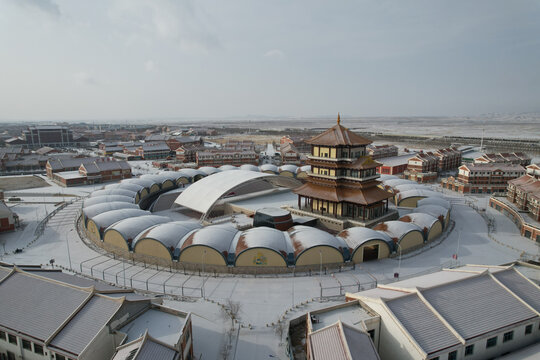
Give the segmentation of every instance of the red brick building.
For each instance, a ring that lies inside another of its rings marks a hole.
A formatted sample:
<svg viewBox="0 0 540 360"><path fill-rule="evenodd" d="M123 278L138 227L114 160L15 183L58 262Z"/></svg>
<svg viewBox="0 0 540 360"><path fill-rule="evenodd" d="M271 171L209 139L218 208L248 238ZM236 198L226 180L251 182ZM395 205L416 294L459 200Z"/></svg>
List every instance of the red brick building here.
<svg viewBox="0 0 540 360"><path fill-rule="evenodd" d="M436 150L433 154L438 157L438 171L441 172L451 170L458 168L461 164L462 160L462 153L457 148L453 147Z"/></svg>
<svg viewBox="0 0 540 360"><path fill-rule="evenodd" d="M281 144L280 149L282 164L289 164L300 165L302 164L301 157L300 153L292 143L286 143L282 145Z"/></svg>
<svg viewBox="0 0 540 360"><path fill-rule="evenodd" d="M17 215L11 211L11 209L3 202L5 201L0 200L0 232L12 231L19 226L19 219Z"/></svg>
<svg viewBox="0 0 540 360"><path fill-rule="evenodd" d="M191 163L191 162L195 163L197 160L197 152L205 150L205 147L201 145L187 144L188 145L183 145L179 147L175 150L175 154L176 160L177 160L184 163Z"/></svg>
<svg viewBox="0 0 540 360"><path fill-rule="evenodd" d="M131 168L126 161L117 161L107 158L98 158L91 161L84 159L71 159L74 160L79 160L77 169L73 170L71 162L65 170L52 172L52 167L50 178L56 182L67 187L72 186L101 183L131 178Z"/></svg>
<svg viewBox="0 0 540 360"><path fill-rule="evenodd" d="M515 152L513 153L493 153L485 154L482 156L474 159L474 163L505 163L518 164L525 167L531 164L531 158L527 155L521 152Z"/></svg>
<svg viewBox="0 0 540 360"><path fill-rule="evenodd" d="M254 150L248 151L206 150L205 150L206 151L197 151L196 156L197 167L207 166L220 167L218 166L226 165L241 166L239 165L247 164L258 165L258 155Z"/></svg>
<svg viewBox="0 0 540 360"><path fill-rule="evenodd" d="M382 174L395 175L402 174L407 168L409 159L415 155L413 154L405 154L407 155L396 156L384 158L381 158L377 160L381 165L377 167L377 173Z"/></svg>
<svg viewBox="0 0 540 360"><path fill-rule="evenodd" d="M493 193L504 193L507 188L508 181L521 177L525 174L525 170L522 166L515 164L467 164L459 167L458 178L451 177L441 180L441 187L463 193L479 194L484 193L490 194Z"/></svg>

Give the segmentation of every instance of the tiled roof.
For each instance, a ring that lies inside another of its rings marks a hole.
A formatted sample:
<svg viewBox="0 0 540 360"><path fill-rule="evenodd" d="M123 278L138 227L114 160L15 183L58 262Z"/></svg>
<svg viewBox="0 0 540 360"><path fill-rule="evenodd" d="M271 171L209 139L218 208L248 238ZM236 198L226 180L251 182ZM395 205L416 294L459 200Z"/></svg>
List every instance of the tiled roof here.
<svg viewBox="0 0 540 360"><path fill-rule="evenodd" d="M348 129L342 126L338 123L329 129L318 135L306 141L306 143L316 145L337 146L341 145L346 146L352 146L356 145L363 146L368 145L372 143L372 141L368 139L356 134Z"/></svg>

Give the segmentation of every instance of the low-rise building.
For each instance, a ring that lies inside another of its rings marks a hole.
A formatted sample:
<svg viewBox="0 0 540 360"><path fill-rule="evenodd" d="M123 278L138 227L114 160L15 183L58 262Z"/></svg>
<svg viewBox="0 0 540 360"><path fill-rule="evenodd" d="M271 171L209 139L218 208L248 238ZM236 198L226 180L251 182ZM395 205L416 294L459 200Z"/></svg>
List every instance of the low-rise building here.
<svg viewBox="0 0 540 360"><path fill-rule="evenodd" d="M71 186L101 183L131 178L132 174L130 165L125 161L116 161L110 158L70 158L66 159L52 159L47 162L47 176L56 182L67 187Z"/></svg>
<svg viewBox="0 0 540 360"><path fill-rule="evenodd" d="M186 144L178 147L175 151L176 156L176 160L177 160L183 163L195 163L197 158L197 152L205 150L204 146L196 144Z"/></svg>
<svg viewBox="0 0 540 360"><path fill-rule="evenodd" d="M302 163L301 159L301 155L294 145L291 143L286 143L280 146L281 159L281 163L284 164L288 164L301 165Z"/></svg>
<svg viewBox="0 0 540 360"><path fill-rule="evenodd" d="M298 151L302 154L310 154L311 152L311 145L305 141L310 139L296 136L289 137L291 136L283 136L280 140L280 146L281 146L287 143L293 144Z"/></svg>
<svg viewBox="0 0 540 360"><path fill-rule="evenodd" d="M506 164L491 163L487 164L466 164L459 167L458 177L449 177L441 180L441 187L462 193L467 193L478 194L485 193L489 194L494 193L502 193L506 192L508 181L521 177L525 174L525 170L522 166L515 164Z"/></svg>
<svg viewBox="0 0 540 360"><path fill-rule="evenodd" d="M380 316L380 324L375 335L375 343L381 359L422 359L426 360L445 359L483 359L494 358L540 341L540 288L534 283L511 266L494 266L470 265L461 268L445 270L384 285L379 284L376 288L362 292L345 294L348 300L358 300L367 307ZM535 271L537 277L540 272L536 266L527 271ZM363 349L356 349L358 357ZM342 314L341 319L347 318L348 314Z"/></svg>
<svg viewBox="0 0 540 360"><path fill-rule="evenodd" d="M238 151L216 150L207 150L203 151L198 151L196 155L197 167L207 166L211 166L218 167L224 165L229 165L238 166L246 164L258 165L258 157L256 151Z"/></svg>
<svg viewBox="0 0 540 360"><path fill-rule="evenodd" d="M371 156L375 160L379 159L384 158L394 157L398 155L398 147L394 145L387 144L381 145L372 145L374 144L367 146L366 151L367 149L367 154Z"/></svg>
<svg viewBox="0 0 540 360"><path fill-rule="evenodd" d="M138 295L131 290L125 290L109 285L63 273L59 271L45 270L38 267L17 268L19 267L0 266L0 357L8 359L53 359L57 360L76 359L111 359L123 351L126 346L144 342L150 339L169 349L170 359L193 359L191 318L190 314L162 306L162 299L153 299ZM165 358L152 351L150 358Z"/></svg>
<svg viewBox="0 0 540 360"><path fill-rule="evenodd" d="M0 190L1 195L0 202L0 233L3 232L12 231L19 227L19 219L17 215L7 206L3 200L3 190Z"/></svg>
<svg viewBox="0 0 540 360"><path fill-rule="evenodd" d="M377 173L382 174L395 175L402 174L406 170L408 165L409 159L416 155L414 154L406 154L404 155L396 156L380 158L377 161L382 164L377 167Z"/></svg>
<svg viewBox="0 0 540 360"><path fill-rule="evenodd" d="M518 164L525 167L531 164L531 157L527 155L522 152L515 152L511 153L487 153L475 158L474 161L476 163L503 163Z"/></svg>
<svg viewBox="0 0 540 360"><path fill-rule="evenodd" d="M163 142L149 142L136 147L134 150L125 148L124 151L125 153L134 155L139 157L145 160L158 159L163 159L167 158L171 156L171 151L167 143Z"/></svg>
<svg viewBox="0 0 540 360"><path fill-rule="evenodd" d="M455 169L461 165L462 159L462 153L457 148L453 147L448 147L450 148L445 148L434 151L434 155L438 157L438 171L442 172Z"/></svg>

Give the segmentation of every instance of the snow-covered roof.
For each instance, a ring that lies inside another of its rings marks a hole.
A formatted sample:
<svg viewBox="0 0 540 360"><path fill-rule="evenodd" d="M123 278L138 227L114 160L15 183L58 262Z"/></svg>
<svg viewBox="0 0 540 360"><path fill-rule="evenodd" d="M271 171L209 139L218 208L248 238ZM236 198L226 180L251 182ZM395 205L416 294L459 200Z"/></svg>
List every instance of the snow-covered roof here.
<svg viewBox="0 0 540 360"><path fill-rule="evenodd" d="M214 225L212 226L208 226L195 231L185 238L180 246L182 250L190 246L199 245L207 246L214 249L224 255L225 260L231 246L232 241L238 233L238 230L230 225Z"/></svg>
<svg viewBox="0 0 540 360"><path fill-rule="evenodd" d="M418 207L413 210L413 213L424 213L429 214L437 218L442 215L445 219L446 218L449 212L449 210L441 206L437 205L433 205L429 204L431 205L423 205Z"/></svg>
<svg viewBox="0 0 540 360"><path fill-rule="evenodd" d="M412 184L402 184L394 186L393 187L394 190L396 190L400 192L404 192L406 191L419 189L420 190L429 190L426 186L419 184L416 183Z"/></svg>
<svg viewBox="0 0 540 360"><path fill-rule="evenodd" d="M451 209L451 203L448 201L442 198L438 197L428 197L418 201L417 204L418 206L429 205L436 205L441 206L447 209Z"/></svg>
<svg viewBox="0 0 540 360"><path fill-rule="evenodd" d="M276 165L270 164L264 164L260 166L260 170L263 172L269 171L274 173L277 174L278 172L278 168Z"/></svg>
<svg viewBox="0 0 540 360"><path fill-rule="evenodd" d="M407 234L413 231L417 231L422 233L422 229L417 225L410 223L399 221L389 221L378 224L374 229L385 233L393 239L395 238L399 240Z"/></svg>
<svg viewBox="0 0 540 360"><path fill-rule="evenodd" d="M409 184L416 184L415 182L410 180L397 178L392 178L390 179L381 179L383 184L390 187L394 187L398 185Z"/></svg>
<svg viewBox="0 0 540 360"><path fill-rule="evenodd" d="M311 166L309 165L305 165L300 167L298 167L297 172L297 173L306 172L310 171L311 170Z"/></svg>
<svg viewBox="0 0 540 360"><path fill-rule="evenodd" d="M124 219L145 215L149 215L150 212L139 209L126 209L124 208L122 209L113 210L101 213L91 218L91 219L96 225L100 229L104 229L117 222Z"/></svg>
<svg viewBox="0 0 540 360"><path fill-rule="evenodd" d="M193 184L181 193L175 201L176 204L186 207L204 214L209 213L216 202L220 199L231 193L237 187L256 181L266 181L273 185L281 185L292 188L298 185L297 181L293 179L270 174L241 170L236 170L232 171L224 171L204 178Z"/></svg>
<svg viewBox="0 0 540 360"><path fill-rule="evenodd" d="M203 172L207 175L210 175L219 172L223 171L222 170L214 167L209 166L206 166L198 168L198 170Z"/></svg>
<svg viewBox="0 0 540 360"><path fill-rule="evenodd" d="M143 215L141 216L125 218L115 223L110 226L105 230L105 235L108 231L115 230L123 236L126 241L134 239L138 234L147 229L155 225L169 222L172 220L169 218L164 216L152 215Z"/></svg>
<svg viewBox="0 0 540 360"><path fill-rule="evenodd" d="M144 186L138 184L132 183L126 183L123 182L115 184L110 184L105 186L104 189L123 189L138 192L144 188Z"/></svg>
<svg viewBox="0 0 540 360"><path fill-rule="evenodd" d="M354 250L369 241L375 240L379 240L383 241L387 243L391 252L393 251L394 247L394 243L390 237L386 233L368 228L362 227L353 227L341 231L337 236L343 239L346 243L348 247Z"/></svg>
<svg viewBox="0 0 540 360"><path fill-rule="evenodd" d="M149 189L151 186L155 184L155 182L149 179L135 178L131 178L129 179L125 179L121 181L121 184L127 183L136 184L144 187Z"/></svg>
<svg viewBox="0 0 540 360"><path fill-rule="evenodd" d="M127 196L123 195L105 195L101 196L97 196L85 199L83 202L83 208L102 203L119 202L134 203L134 198L132 197Z"/></svg>
<svg viewBox="0 0 540 360"><path fill-rule="evenodd" d="M153 239L161 243L168 248L177 248L181 240L188 234L194 230L202 227L198 222L180 221L174 221L172 222L155 225L149 228L140 233L133 241L133 247L135 248L137 242L143 239Z"/></svg>
<svg viewBox="0 0 540 360"><path fill-rule="evenodd" d="M139 209L139 206L133 203L124 202L116 201L111 201L109 202L99 203L84 207L83 212L86 217L91 219L97 215L113 210L126 209Z"/></svg>
<svg viewBox="0 0 540 360"><path fill-rule="evenodd" d="M291 239L295 255L297 257L305 251L311 248L319 246L329 246L341 251L348 246L342 238L338 238L322 230L311 227L301 225L297 225L289 229L288 232Z"/></svg>
<svg viewBox="0 0 540 360"><path fill-rule="evenodd" d="M298 167L295 165L290 164L286 164L284 165L283 165L278 169L280 173L283 172L290 172L294 174L296 174Z"/></svg>
<svg viewBox="0 0 540 360"><path fill-rule="evenodd" d="M235 166L226 164L227 165L223 165L219 167L220 170L225 171L235 170L239 170L239 168Z"/></svg>
<svg viewBox="0 0 540 360"><path fill-rule="evenodd" d="M398 203L404 199L418 197L442 197L444 196L440 193L433 191L425 189L413 189L411 190L407 190L399 193L398 196Z"/></svg>
<svg viewBox="0 0 540 360"><path fill-rule="evenodd" d="M111 195L121 195L133 198L135 198L136 194L137 193L130 190L118 188L113 188L111 189L104 189L95 191L90 194L90 197L106 196Z"/></svg>
<svg viewBox="0 0 540 360"><path fill-rule="evenodd" d="M292 252L292 247L289 239L285 234L285 233L279 230L267 227L257 227L242 232L241 234L233 244L230 252L234 252L237 256L241 253L251 248L267 248L275 251L281 254L286 259L288 253Z"/></svg>
<svg viewBox="0 0 540 360"><path fill-rule="evenodd" d="M437 222L439 221L437 218L431 215L424 213L410 213L408 214L403 216L399 219L400 221L412 223L419 226L419 227L423 229L425 228L429 230L431 230L432 226Z"/></svg>
<svg viewBox="0 0 540 360"><path fill-rule="evenodd" d="M178 171L178 173L182 176L178 176L180 177L193 178L197 176L197 175L202 176L206 176L208 175L204 172L197 169L185 168Z"/></svg>
<svg viewBox="0 0 540 360"><path fill-rule="evenodd" d="M162 185L167 181L171 181L176 182L176 177L172 178L169 176L165 174L146 174L141 176L141 179L147 179L153 181L158 184Z"/></svg>
<svg viewBox="0 0 540 360"><path fill-rule="evenodd" d="M239 167L240 170L244 170L251 171L260 172L259 166L258 168L257 166L250 164L244 164Z"/></svg>

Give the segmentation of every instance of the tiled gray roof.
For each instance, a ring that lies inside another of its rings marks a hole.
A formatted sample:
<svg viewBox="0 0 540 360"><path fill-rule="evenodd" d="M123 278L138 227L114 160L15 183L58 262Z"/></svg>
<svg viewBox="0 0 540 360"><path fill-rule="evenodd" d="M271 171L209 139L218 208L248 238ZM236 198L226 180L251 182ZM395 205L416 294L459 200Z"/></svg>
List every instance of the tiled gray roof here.
<svg viewBox="0 0 540 360"><path fill-rule="evenodd" d="M39 269L27 269L24 271L31 273L51 279L63 282L69 284L81 287L86 287L95 286L96 291L108 291L112 290L123 291L120 288L110 285L93 280L88 279L81 277L64 273L60 271L54 271Z"/></svg>
<svg viewBox="0 0 540 360"><path fill-rule="evenodd" d="M0 325L24 333L41 340L47 339L83 302L89 296L89 292L64 285L39 279L27 274L16 272L0 283Z"/></svg>
<svg viewBox="0 0 540 360"><path fill-rule="evenodd" d="M147 339L139 350L138 354L134 360L153 360L157 359L164 360L174 360L178 352L170 348L153 341L151 339Z"/></svg>
<svg viewBox="0 0 540 360"><path fill-rule="evenodd" d="M6 277L8 276L11 271L11 269L7 269L7 268L0 267L0 281L1 281Z"/></svg>
<svg viewBox="0 0 540 360"><path fill-rule="evenodd" d="M107 323L111 317L115 314L122 304L121 300L107 298L99 295L94 295L84 306L66 325L53 339L50 344L53 348L62 349L78 356L82 351L92 340L95 336Z"/></svg>
<svg viewBox="0 0 540 360"><path fill-rule="evenodd" d="M517 272L517 271L513 269L503 271L493 274L493 276L507 287L511 291L519 297L536 310L540 312L540 289L531 283Z"/></svg>
<svg viewBox="0 0 540 360"><path fill-rule="evenodd" d="M387 305L397 318L411 335L427 354L459 344L459 340L431 310L420 298L416 293L405 296L386 302Z"/></svg>
<svg viewBox="0 0 540 360"><path fill-rule="evenodd" d="M537 315L491 278L489 274L479 276L448 284L422 291L423 295L429 302L463 338L470 339L482 334L537 316Z"/></svg>
<svg viewBox="0 0 540 360"><path fill-rule="evenodd" d="M310 344L313 360L349 360L348 358L339 327L339 323L332 325L310 334Z"/></svg>
<svg viewBox="0 0 540 360"><path fill-rule="evenodd" d="M353 360L381 360L368 334L365 333L348 325L343 323L342 325L343 333Z"/></svg>

